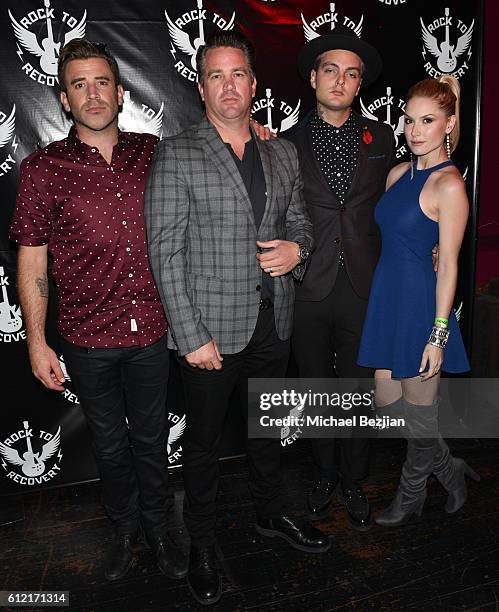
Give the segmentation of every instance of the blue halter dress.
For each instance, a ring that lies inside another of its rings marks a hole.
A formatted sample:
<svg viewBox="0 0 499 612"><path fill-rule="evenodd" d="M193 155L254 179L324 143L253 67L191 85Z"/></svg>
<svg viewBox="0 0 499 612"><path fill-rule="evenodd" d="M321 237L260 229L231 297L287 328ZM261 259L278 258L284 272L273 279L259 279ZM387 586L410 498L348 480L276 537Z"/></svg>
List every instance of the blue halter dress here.
<svg viewBox="0 0 499 612"><path fill-rule="evenodd" d="M422 354L434 323L436 304L436 274L433 269L431 250L439 239L438 223L432 220L420 209L419 197L425 183L432 172L450 165L452 161L447 161L433 167L421 170L414 169L413 180L410 169L382 196L375 209L375 219L381 230L382 240L382 252L374 275L357 363L366 367L392 370L393 378L418 377ZM470 369L455 312L451 311L449 318L450 337L445 349L442 370L451 373L465 372Z"/></svg>

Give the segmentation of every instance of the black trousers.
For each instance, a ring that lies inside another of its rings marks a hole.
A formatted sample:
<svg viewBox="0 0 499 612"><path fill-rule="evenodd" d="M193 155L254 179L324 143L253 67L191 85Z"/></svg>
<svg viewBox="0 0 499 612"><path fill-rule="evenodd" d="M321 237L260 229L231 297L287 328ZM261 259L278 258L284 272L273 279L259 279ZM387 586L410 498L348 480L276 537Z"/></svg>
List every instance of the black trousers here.
<svg viewBox="0 0 499 612"><path fill-rule="evenodd" d="M155 344L145 347L132 347L113 349L88 349L71 344L63 339L62 344L65 362L77 393L89 427L102 482L104 506L118 533L129 533L135 531L141 522L147 536L152 537L163 534L167 528L167 516L174 499L168 482L166 398L169 369L169 355L165 336Z"/></svg>
<svg viewBox="0 0 499 612"><path fill-rule="evenodd" d="M354 291L344 267L340 266L335 284L330 294L322 301L296 301L292 342L293 354L297 364L300 377L323 378L364 378L373 376L372 370L359 366L356 362L367 304L367 300L359 297ZM315 463L321 476L334 481L340 473L346 482L355 482L367 477L369 458L369 441L352 433L352 437L339 440L331 439L312 439L312 449ZM340 442L340 462L336 460L337 451L336 442Z"/></svg>
<svg viewBox="0 0 499 612"><path fill-rule="evenodd" d="M191 367L183 357L179 358L186 399L187 427L183 439L183 472L185 489L184 508L184 520L191 537L192 545L199 548L209 546L215 542L216 498L219 480L218 448L231 394L235 391L239 392L243 419L247 424L247 380L252 377L285 377L289 355L289 340L280 340L275 328L273 307L260 312L254 332L249 343L240 353L223 355L222 369L209 371ZM279 439L247 439L247 456L249 471L249 487L256 504L257 514L263 518L273 518L283 514L282 490L280 463L281 444Z"/></svg>

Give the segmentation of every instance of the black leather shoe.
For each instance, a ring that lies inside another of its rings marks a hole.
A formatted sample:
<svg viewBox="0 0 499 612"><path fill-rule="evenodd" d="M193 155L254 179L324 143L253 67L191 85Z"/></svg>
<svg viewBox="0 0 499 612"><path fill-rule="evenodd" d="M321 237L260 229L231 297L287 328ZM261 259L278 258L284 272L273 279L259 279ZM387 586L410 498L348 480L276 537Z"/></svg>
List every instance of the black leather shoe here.
<svg viewBox="0 0 499 612"><path fill-rule="evenodd" d="M106 555L104 571L105 578L110 581L115 581L125 576L132 565L133 561L133 550L137 537L137 533L119 534L115 535L114 539Z"/></svg>
<svg viewBox="0 0 499 612"><path fill-rule="evenodd" d="M187 575L187 558L177 545L169 536L165 534L149 541L151 547L155 554L158 567L163 574L169 578L177 580L181 579Z"/></svg>
<svg viewBox="0 0 499 612"><path fill-rule="evenodd" d="M344 483L341 487L342 496L347 512L347 516L350 526L357 531L368 531L372 526L374 521L372 516L370 504L361 486L359 485L349 485Z"/></svg>
<svg viewBox="0 0 499 612"><path fill-rule="evenodd" d="M307 521L300 521L300 523L285 516L272 519L265 519L257 518L256 526L256 530L259 534L270 537L279 537L285 540L293 547L302 551L314 553L320 553L328 551L331 547L331 543L328 537L319 530L314 527Z"/></svg>
<svg viewBox="0 0 499 612"><path fill-rule="evenodd" d="M307 505L310 512L308 517L311 521L324 519L329 513L336 489L338 483L337 480L331 481L321 477L314 485L307 495Z"/></svg>
<svg viewBox="0 0 499 612"><path fill-rule="evenodd" d="M197 549L191 546L187 578L188 586L194 598L202 605L211 605L217 603L220 599L222 594L221 585L221 577L216 556L215 545L209 547Z"/></svg>

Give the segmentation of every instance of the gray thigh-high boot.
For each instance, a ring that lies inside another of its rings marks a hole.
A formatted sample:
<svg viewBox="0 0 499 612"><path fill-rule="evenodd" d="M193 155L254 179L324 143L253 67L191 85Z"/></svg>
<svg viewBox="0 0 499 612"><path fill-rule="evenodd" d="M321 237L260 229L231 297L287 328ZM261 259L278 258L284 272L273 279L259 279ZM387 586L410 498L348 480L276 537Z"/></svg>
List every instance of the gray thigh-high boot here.
<svg viewBox="0 0 499 612"><path fill-rule="evenodd" d="M459 510L465 504L467 497L467 486L465 480L465 475L478 482L480 477L463 459L453 457L450 452L449 447L440 436L437 441L438 446L438 450L434 460L432 471L440 483L449 494L445 507L446 513L453 513Z"/></svg>
<svg viewBox="0 0 499 612"><path fill-rule="evenodd" d="M403 465L400 483L392 503L375 519L378 524L384 526L397 526L405 523L415 514L420 516L426 499L426 482L433 469L435 457L438 451L438 405L436 401L429 405L418 405L412 404L403 399L401 400L406 425L404 435L408 440L406 460Z"/></svg>

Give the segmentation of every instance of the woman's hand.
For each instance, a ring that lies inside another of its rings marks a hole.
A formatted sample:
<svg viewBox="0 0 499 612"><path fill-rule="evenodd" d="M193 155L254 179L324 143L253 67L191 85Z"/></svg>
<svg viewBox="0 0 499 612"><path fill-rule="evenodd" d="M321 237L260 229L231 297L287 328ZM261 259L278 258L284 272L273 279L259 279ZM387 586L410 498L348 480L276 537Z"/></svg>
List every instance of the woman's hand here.
<svg viewBox="0 0 499 612"><path fill-rule="evenodd" d="M443 354L444 349L434 346L430 344L426 344L422 357L419 372L422 380L426 380L434 376L440 372L440 369L443 362L444 352ZM428 364L428 371L424 372L427 366Z"/></svg>

